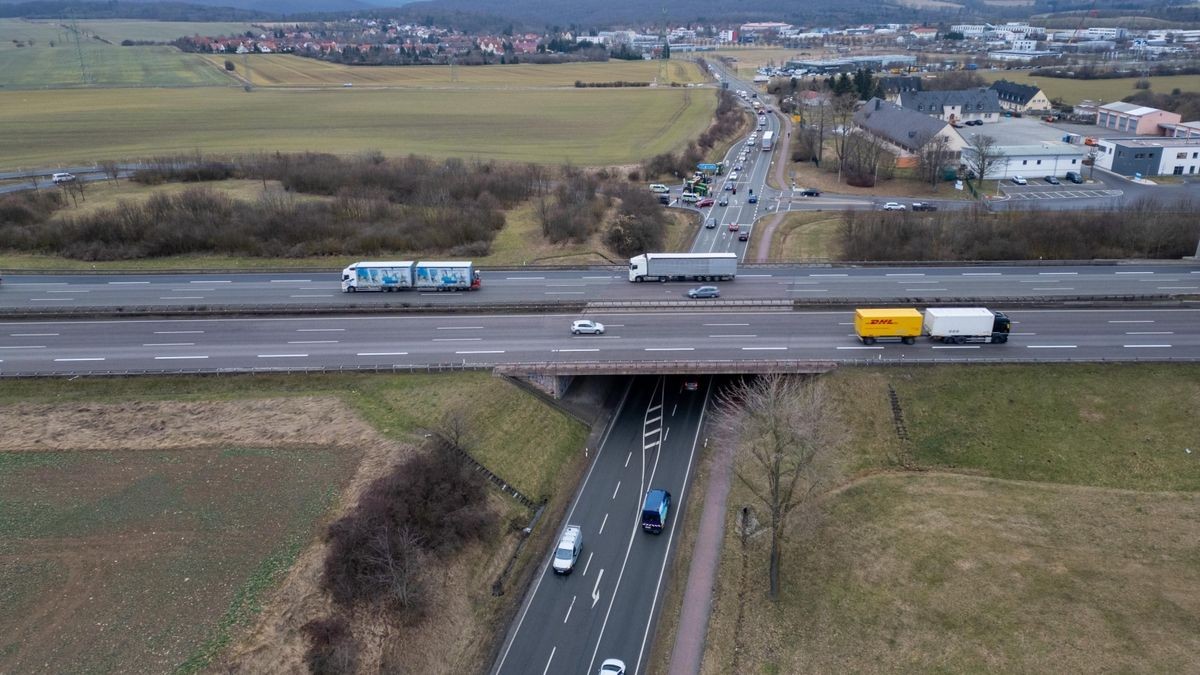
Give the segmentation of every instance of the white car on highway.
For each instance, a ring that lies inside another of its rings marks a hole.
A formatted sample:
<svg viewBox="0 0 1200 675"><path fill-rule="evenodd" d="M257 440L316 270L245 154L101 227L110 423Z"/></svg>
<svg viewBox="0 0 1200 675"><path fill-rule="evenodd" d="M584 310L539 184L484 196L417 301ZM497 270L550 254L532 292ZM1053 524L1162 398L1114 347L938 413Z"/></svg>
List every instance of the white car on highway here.
<svg viewBox="0 0 1200 675"><path fill-rule="evenodd" d="M882 209L886 211L899 211L906 210L906 206L904 204L897 202L888 202L882 205Z"/></svg>
<svg viewBox="0 0 1200 675"><path fill-rule="evenodd" d="M592 320L577 320L573 322L571 329L571 333L575 335L586 334L590 334L601 335L605 333L605 328L603 324Z"/></svg>

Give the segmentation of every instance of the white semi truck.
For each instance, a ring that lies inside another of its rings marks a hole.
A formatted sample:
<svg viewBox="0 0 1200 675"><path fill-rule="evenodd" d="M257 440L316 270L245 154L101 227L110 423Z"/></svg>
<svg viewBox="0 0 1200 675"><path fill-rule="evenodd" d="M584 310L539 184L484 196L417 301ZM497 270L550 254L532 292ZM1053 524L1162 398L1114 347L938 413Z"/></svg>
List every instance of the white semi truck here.
<svg viewBox="0 0 1200 675"><path fill-rule="evenodd" d="M470 261L365 261L351 264L342 271L342 292L373 291L389 292L412 289L423 290L478 290L481 286L481 276Z"/></svg>
<svg viewBox="0 0 1200 675"><path fill-rule="evenodd" d="M926 308L924 315L922 332L934 341L958 344L969 343L1006 343L1011 329L1011 321L1005 314L982 308L935 308Z"/></svg>
<svg viewBox="0 0 1200 675"><path fill-rule="evenodd" d="M647 253L630 259L629 278L630 282L657 281L685 281L690 280L705 281L732 280L736 277L738 256L732 252L720 253Z"/></svg>

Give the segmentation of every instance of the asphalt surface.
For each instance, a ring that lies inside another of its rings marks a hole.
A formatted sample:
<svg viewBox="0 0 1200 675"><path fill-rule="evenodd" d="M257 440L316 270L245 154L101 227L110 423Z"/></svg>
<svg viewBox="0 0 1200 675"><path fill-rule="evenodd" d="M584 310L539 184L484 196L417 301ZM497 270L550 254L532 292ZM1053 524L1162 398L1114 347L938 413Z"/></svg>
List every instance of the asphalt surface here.
<svg viewBox="0 0 1200 675"><path fill-rule="evenodd" d="M313 306L345 307L418 305L477 306L499 303L577 301L682 301L691 283L630 283L624 270L604 269L584 270L490 270L483 273L483 289L471 292L341 293L339 273L195 274L127 274L6 275L0 287L0 311L114 307L129 308L150 307L159 308L279 306L301 308ZM1200 292L1200 261L1169 263L1139 263L1104 265L1070 265L837 267L805 265L743 266L736 281L718 284L724 300L846 299L853 301L930 301L945 297L1005 298L1134 295L1194 295Z"/></svg>
<svg viewBox="0 0 1200 675"><path fill-rule="evenodd" d="M632 379L621 408L607 432L565 522L582 527L585 545L575 570L569 575L557 575L551 570L547 556L491 671L497 674L568 673L593 673L605 658L623 659L630 674L640 672L649 653L654 625L661 608L660 594L666 583L666 569L676 541L678 516L688 501L687 485L700 441L699 435L709 388L705 380L698 391L684 391L680 377L645 376ZM672 505L662 534L644 533L640 526L641 504L647 489L666 489L672 496Z"/></svg>
<svg viewBox="0 0 1200 675"><path fill-rule="evenodd" d="M1200 309L1009 310L1016 325L1009 344L948 346L921 341L911 346L892 344L862 345L853 337L852 311L708 311L699 306L695 312L588 313L608 327L604 335L571 336L569 326L575 315L365 316L77 321L0 321L0 374L144 372L194 372L399 367L454 364L485 366L554 363L689 363L701 369L708 363L725 367L743 361L782 360L991 362L996 361L1194 359L1200 357Z"/></svg>

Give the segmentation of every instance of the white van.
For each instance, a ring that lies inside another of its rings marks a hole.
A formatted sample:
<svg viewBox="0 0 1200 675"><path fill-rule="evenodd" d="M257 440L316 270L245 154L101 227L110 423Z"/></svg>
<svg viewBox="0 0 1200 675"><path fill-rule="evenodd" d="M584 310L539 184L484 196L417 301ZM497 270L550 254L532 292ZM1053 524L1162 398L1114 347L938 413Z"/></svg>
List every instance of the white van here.
<svg viewBox="0 0 1200 675"><path fill-rule="evenodd" d="M657 193L668 193L669 191L668 186L661 184L651 184L649 187L650 191Z"/></svg>
<svg viewBox="0 0 1200 675"><path fill-rule="evenodd" d="M691 192L685 192L681 194L681 201L688 203L694 203L698 202L701 198L699 194Z"/></svg>

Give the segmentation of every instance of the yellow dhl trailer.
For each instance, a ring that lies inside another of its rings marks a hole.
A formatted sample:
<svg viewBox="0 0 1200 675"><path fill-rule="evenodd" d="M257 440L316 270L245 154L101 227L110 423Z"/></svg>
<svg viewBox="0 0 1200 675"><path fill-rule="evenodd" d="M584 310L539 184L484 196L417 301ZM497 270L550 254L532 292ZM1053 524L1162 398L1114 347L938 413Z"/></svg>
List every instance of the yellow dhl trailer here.
<svg viewBox="0 0 1200 675"><path fill-rule="evenodd" d="M911 308L881 309L856 309L854 322L856 334L865 345L870 345L879 340L898 340L906 344L914 344L917 337L922 336L923 316L918 310Z"/></svg>

